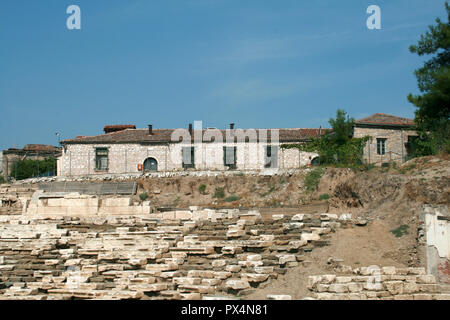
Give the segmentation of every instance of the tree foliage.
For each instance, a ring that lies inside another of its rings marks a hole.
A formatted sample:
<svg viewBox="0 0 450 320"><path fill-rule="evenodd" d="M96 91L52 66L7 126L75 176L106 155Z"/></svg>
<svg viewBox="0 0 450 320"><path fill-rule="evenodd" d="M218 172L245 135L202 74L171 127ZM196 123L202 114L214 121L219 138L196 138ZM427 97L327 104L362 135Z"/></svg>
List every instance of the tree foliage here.
<svg viewBox="0 0 450 320"><path fill-rule="evenodd" d="M336 119L331 118L329 121L333 131L318 138L313 138L310 142L303 144L286 144L281 146L284 148L296 148L302 151L318 153L322 164L331 164L354 165L362 164L363 149L369 137L359 138L352 138L352 134L354 123L354 119L348 117L346 112L344 110L338 109L336 113Z"/></svg>
<svg viewBox="0 0 450 320"><path fill-rule="evenodd" d="M421 93L420 95L409 94L408 100L416 106L415 119L419 136L413 147L416 152L416 156L435 154L443 151L450 152L450 126L449 122L450 112L450 26L450 6L446 1L447 22L442 22L438 17L436 20L436 25L429 26L429 31L422 35L417 44L410 46L410 51L420 56L433 55L430 59L424 63L424 66L416 70L415 73L418 83L418 87Z"/></svg>
<svg viewBox="0 0 450 320"><path fill-rule="evenodd" d="M54 158L51 157L44 160L35 160L27 159L18 161L13 164L12 171L10 176L18 180L21 180L33 177L42 176L47 176L54 175L56 170L56 162Z"/></svg>

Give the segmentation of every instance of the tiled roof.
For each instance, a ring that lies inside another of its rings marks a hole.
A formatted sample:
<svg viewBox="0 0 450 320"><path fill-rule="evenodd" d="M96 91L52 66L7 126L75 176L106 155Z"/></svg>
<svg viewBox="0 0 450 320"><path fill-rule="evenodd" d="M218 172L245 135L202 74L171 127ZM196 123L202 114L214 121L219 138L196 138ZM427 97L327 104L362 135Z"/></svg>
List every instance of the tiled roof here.
<svg viewBox="0 0 450 320"><path fill-rule="evenodd" d="M100 143L168 143L172 142L171 136L175 129L153 129L151 136L148 129L127 129L125 130L94 136L79 136L73 139L61 141L62 144L77 144ZM287 142L304 141L323 134L331 129L314 129L294 128L292 129L279 129L279 142ZM220 130L224 138L226 137L226 130ZM270 129L267 129L268 140L270 140ZM204 138L203 142L210 142L209 139ZM204 135L206 130L202 130Z"/></svg>
<svg viewBox="0 0 450 320"><path fill-rule="evenodd" d="M136 129L135 125L134 125L128 124L130 125L106 125L104 128L104 132L107 133L119 131L127 129Z"/></svg>
<svg viewBox="0 0 450 320"><path fill-rule="evenodd" d="M398 126L414 126L414 120L412 119L399 117L392 115L381 113L377 113L368 117L358 120L355 121L356 125L360 124L365 125L377 125Z"/></svg>

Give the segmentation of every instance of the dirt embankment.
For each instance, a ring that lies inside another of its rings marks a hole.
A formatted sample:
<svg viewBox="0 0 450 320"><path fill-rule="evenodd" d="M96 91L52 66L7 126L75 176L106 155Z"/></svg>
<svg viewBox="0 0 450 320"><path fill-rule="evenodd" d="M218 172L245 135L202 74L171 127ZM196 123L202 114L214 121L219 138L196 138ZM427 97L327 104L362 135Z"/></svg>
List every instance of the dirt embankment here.
<svg viewBox="0 0 450 320"><path fill-rule="evenodd" d="M152 178L139 180L139 184L138 195L145 192L154 205L158 206L187 207L193 205L197 205L214 208L223 207L271 207L275 208L286 207L299 207L301 204L309 202L308 195L305 191L303 181L304 173L270 176L244 175L237 173L233 176L201 177L193 177L189 176L168 178Z"/></svg>

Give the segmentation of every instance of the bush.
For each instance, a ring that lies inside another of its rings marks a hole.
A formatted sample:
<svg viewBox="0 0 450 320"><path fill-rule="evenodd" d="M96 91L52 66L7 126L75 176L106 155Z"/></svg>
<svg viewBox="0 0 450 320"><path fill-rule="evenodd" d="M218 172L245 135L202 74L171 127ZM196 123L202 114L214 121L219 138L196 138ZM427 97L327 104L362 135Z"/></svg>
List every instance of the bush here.
<svg viewBox="0 0 450 320"><path fill-rule="evenodd" d="M390 231L398 238L402 237L404 235L408 234L409 226L407 225L402 225L397 228Z"/></svg>
<svg viewBox="0 0 450 320"><path fill-rule="evenodd" d="M4 177L0 175L0 184L2 184L6 182Z"/></svg>
<svg viewBox="0 0 450 320"><path fill-rule="evenodd" d="M219 187L215 189L215 194L214 192L213 198L217 198L221 199L225 197L225 192L223 187Z"/></svg>
<svg viewBox="0 0 450 320"><path fill-rule="evenodd" d="M145 192L144 192L140 194L139 197L141 201L146 201L144 200L148 199L149 195Z"/></svg>
<svg viewBox="0 0 450 320"><path fill-rule="evenodd" d="M201 184L198 189L200 194L205 194L206 188L207 188L205 184Z"/></svg>
<svg viewBox="0 0 450 320"><path fill-rule="evenodd" d="M321 177L323 173L323 169L319 168L317 169L311 170L311 171L307 173L304 179L304 183L307 191L312 192L316 190L318 186Z"/></svg>
<svg viewBox="0 0 450 320"><path fill-rule="evenodd" d="M228 197L224 200L227 202L232 202L237 201L241 199L242 198L236 195L232 195Z"/></svg>
<svg viewBox="0 0 450 320"><path fill-rule="evenodd" d="M328 194L322 194L319 196L319 200L328 200L330 197L330 195Z"/></svg>

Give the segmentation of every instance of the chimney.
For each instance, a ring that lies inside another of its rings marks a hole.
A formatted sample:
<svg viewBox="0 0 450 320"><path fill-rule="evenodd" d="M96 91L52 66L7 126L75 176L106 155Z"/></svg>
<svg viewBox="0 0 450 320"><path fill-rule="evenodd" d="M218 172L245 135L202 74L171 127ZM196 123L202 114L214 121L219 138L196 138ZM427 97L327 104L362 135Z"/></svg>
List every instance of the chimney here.
<svg viewBox="0 0 450 320"><path fill-rule="evenodd" d="M192 135L193 127L192 128L192 123L190 123L189 126L189 134Z"/></svg>
<svg viewBox="0 0 450 320"><path fill-rule="evenodd" d="M153 127L151 123L149 126L148 124L149 135L152 135L153 133Z"/></svg>
<svg viewBox="0 0 450 320"><path fill-rule="evenodd" d="M230 129L233 130L235 125L235 123L230 123Z"/></svg>

